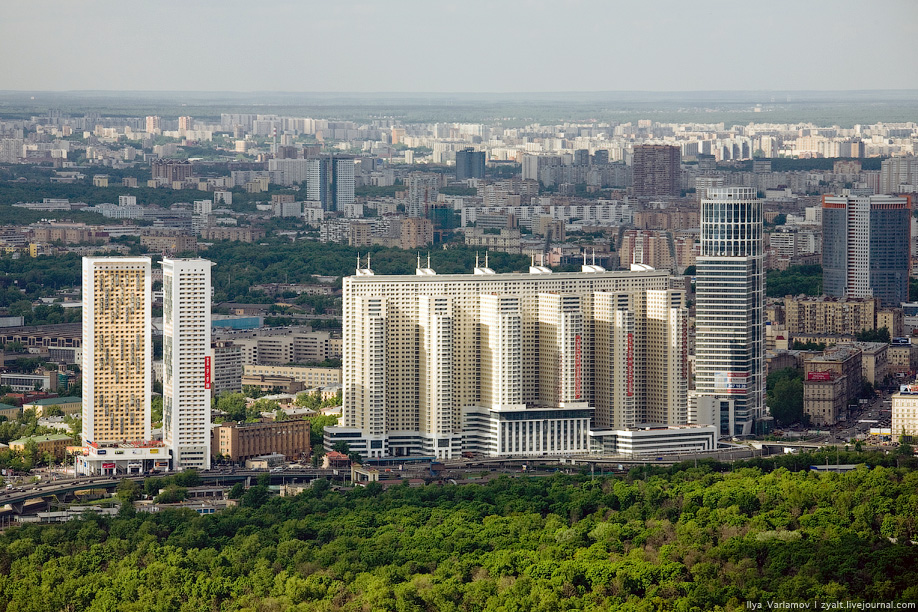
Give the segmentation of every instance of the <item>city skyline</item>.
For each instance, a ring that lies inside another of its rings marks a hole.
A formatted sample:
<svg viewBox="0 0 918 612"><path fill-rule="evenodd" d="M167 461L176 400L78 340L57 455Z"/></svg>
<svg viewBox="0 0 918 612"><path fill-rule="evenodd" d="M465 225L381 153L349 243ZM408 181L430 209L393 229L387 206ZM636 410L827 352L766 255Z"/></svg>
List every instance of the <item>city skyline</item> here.
<svg viewBox="0 0 918 612"><path fill-rule="evenodd" d="M717 1L698 6L671 1L624 5L585 1L558 4L541 1L491 4L478 1L460 5L411 1L356 6L331 4L306 5L279 0L257 5L204 2L189 4L166 0L157 12L135 13L110 0L67 5L46 1L10 6L0 27L0 52L19 59L8 66L0 87L9 90L278 90L326 92L521 92L525 91L826 90L850 82L852 90L888 87L889 75L914 73L915 59L901 50L909 48L909 33L918 20L916 6L903 0L877 2L866 15L861 3L819 1L802 4L786 1L749 5ZM807 35L797 24L819 23L824 32L849 31L852 24L885 32L869 45L836 45L829 52L824 37ZM55 34L54 44L34 45L37 23ZM66 66L55 59L61 48L69 50ZM316 61L332 48L334 61ZM576 31L576 46L568 43L565 34ZM201 31L206 25L209 43L203 45ZM85 44L87 31L93 31L92 45ZM373 60L388 54L399 61ZM549 74L564 74L564 79L548 80ZM730 40L751 42L731 47ZM29 54L18 52L28 44Z"/></svg>

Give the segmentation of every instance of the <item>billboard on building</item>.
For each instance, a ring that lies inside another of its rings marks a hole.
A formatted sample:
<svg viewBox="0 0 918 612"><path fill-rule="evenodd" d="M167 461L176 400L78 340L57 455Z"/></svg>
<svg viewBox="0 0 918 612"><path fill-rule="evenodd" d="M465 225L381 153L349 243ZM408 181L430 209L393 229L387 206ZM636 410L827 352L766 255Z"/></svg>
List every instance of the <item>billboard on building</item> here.
<svg viewBox="0 0 918 612"><path fill-rule="evenodd" d="M807 381L831 381L833 377L831 371L813 371L807 373Z"/></svg>
<svg viewBox="0 0 918 612"><path fill-rule="evenodd" d="M741 372L715 371L714 376L714 389L720 392L730 394L742 394L746 393L747 385L747 373Z"/></svg>

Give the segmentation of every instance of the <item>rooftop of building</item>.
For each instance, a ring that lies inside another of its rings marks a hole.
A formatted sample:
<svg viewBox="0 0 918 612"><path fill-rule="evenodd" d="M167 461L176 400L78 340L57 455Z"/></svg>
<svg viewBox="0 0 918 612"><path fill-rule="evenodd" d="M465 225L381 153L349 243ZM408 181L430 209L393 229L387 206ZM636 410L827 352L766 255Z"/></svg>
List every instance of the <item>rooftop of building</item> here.
<svg viewBox="0 0 918 612"><path fill-rule="evenodd" d="M8 327L0 329L0 336L8 337L17 335L21 336L26 335L34 335L55 336L61 338L82 338L82 323L68 323L64 324L54 324L34 326L30 326Z"/></svg>
<svg viewBox="0 0 918 612"><path fill-rule="evenodd" d="M64 397L60 397L41 399L32 401L27 405L50 406L71 403L82 403L82 397L72 396L66 396Z"/></svg>
<svg viewBox="0 0 918 612"><path fill-rule="evenodd" d="M51 434L47 435L40 435L24 437L17 440L10 441L10 445L24 445L31 441L38 443L53 441L65 441L63 440L71 441L73 440L72 436L64 434Z"/></svg>
<svg viewBox="0 0 918 612"><path fill-rule="evenodd" d="M376 282L380 281L389 282L454 282L459 281L490 282L496 279L503 280L543 280L548 278L565 280L589 278L627 278L638 273L642 275L671 276L670 271L665 269L658 270L642 265L640 270L591 271L571 272L554 272L543 266L534 266L538 271L485 274L466 273L462 274L413 274L377 275L370 269L362 268L358 270L358 274L345 277L344 280L354 282Z"/></svg>
<svg viewBox="0 0 918 612"><path fill-rule="evenodd" d="M821 355L817 355L808 361L813 362L837 362L844 361L861 352L854 348L842 348L835 348L828 351Z"/></svg>
<svg viewBox="0 0 918 612"><path fill-rule="evenodd" d="M798 302L818 302L861 303L876 302L878 298L868 297L861 298L844 296L846 297L828 296L824 295L820 296L813 296L802 294L797 295L786 295L784 299L791 299Z"/></svg>

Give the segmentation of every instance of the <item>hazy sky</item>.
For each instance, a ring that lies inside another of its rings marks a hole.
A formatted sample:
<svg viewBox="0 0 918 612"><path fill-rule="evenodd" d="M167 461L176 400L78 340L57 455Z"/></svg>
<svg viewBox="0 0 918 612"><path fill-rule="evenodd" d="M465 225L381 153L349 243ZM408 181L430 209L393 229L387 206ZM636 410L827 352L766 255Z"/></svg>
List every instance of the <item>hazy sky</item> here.
<svg viewBox="0 0 918 612"><path fill-rule="evenodd" d="M918 0L464 0L362 0L4 0L0 20L0 90L144 90L374 92L440 92L766 90L918 89L918 63L914 36L918 28Z"/></svg>

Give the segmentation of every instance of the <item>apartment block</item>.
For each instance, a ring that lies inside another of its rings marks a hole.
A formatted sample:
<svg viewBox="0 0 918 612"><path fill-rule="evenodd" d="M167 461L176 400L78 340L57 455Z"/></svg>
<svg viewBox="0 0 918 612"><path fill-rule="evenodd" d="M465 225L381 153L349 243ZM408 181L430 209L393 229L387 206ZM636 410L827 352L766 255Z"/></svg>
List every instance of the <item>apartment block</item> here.
<svg viewBox="0 0 918 612"><path fill-rule="evenodd" d="M878 306L878 300L874 298L842 298L824 297L786 296L784 300L785 326L787 332L794 334L854 335L862 331L875 329Z"/></svg>
<svg viewBox="0 0 918 612"><path fill-rule="evenodd" d="M278 376L290 378L303 384L305 388L321 387L341 384L341 368L332 368L301 366L280 366L247 364L243 366L244 376Z"/></svg>
<svg viewBox="0 0 918 612"><path fill-rule="evenodd" d="M918 436L918 384L901 385L900 392L891 396L891 433L893 440L898 441L900 436L904 436L907 441L914 442Z"/></svg>
<svg viewBox="0 0 918 612"><path fill-rule="evenodd" d="M167 259L162 260L163 274L163 319L164 323L163 396L163 441L172 451L173 469L210 469L210 414L213 367L211 349L211 262L203 259Z"/></svg>
<svg viewBox="0 0 918 612"><path fill-rule="evenodd" d="M488 268L477 267L472 275L440 275L428 268L419 268L415 276L377 276L366 267L344 280L344 315L343 414L340 426L326 429L326 446L346 440L353 450L370 457L426 455L449 459L466 448L480 453L533 455L587 452L590 446L589 426L618 427L663 420L685 423L687 376L686 315L683 292L670 289L669 274L643 266L632 272L607 272L598 266L584 266L582 273L554 273L537 265L527 274L496 274Z"/></svg>
<svg viewBox="0 0 918 612"><path fill-rule="evenodd" d="M277 453L289 459L308 457L310 453L310 422L302 419L289 419L288 420L252 423L224 423L212 429L212 438L211 447L214 455L220 455L234 462L239 462L254 457Z"/></svg>
<svg viewBox="0 0 918 612"><path fill-rule="evenodd" d="M85 257L82 264L83 307L82 372L83 379L82 436L85 445L150 439L151 361L151 260L146 257Z"/></svg>

